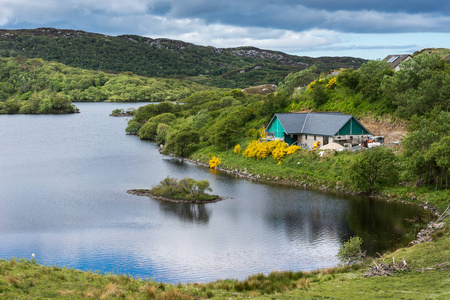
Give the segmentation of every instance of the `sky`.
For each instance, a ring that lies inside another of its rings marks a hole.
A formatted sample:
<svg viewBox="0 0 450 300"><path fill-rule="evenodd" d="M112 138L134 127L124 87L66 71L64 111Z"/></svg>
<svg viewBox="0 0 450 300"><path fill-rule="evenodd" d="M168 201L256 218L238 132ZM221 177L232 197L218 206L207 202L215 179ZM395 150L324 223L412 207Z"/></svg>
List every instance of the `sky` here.
<svg viewBox="0 0 450 300"><path fill-rule="evenodd" d="M280 51L295 55L316 57L323 56L350 56L368 59L382 59L390 54L409 54L427 48L450 48L450 1L434 0L301 0L230 0L224 1L214 0L40 0L0 0L0 29L26 29L42 27L52 27L60 29L73 29L109 35L135 34L152 38L166 38L180 40L200 45L222 48L245 46L252 46L264 49Z"/></svg>

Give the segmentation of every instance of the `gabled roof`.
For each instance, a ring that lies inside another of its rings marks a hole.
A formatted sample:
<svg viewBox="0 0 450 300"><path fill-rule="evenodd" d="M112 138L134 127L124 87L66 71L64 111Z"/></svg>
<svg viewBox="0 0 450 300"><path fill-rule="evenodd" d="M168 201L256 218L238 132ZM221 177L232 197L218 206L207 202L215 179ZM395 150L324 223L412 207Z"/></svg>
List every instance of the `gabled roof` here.
<svg viewBox="0 0 450 300"><path fill-rule="evenodd" d="M402 62L410 58L412 58L412 56L408 54L401 54L397 55L389 55L383 60L391 64L390 67L394 69Z"/></svg>
<svg viewBox="0 0 450 300"><path fill-rule="evenodd" d="M352 118L365 130L370 133L353 115L347 115L340 113L280 113L274 115L267 127L268 130L274 120L278 119L287 134L305 134L327 136L335 136L343 126L347 124Z"/></svg>

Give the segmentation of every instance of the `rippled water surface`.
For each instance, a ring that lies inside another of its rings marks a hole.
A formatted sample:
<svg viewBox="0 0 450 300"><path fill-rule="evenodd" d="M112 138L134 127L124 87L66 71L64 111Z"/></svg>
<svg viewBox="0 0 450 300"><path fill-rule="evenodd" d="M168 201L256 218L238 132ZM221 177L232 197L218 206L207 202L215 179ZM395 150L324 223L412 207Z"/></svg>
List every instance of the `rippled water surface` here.
<svg viewBox="0 0 450 300"><path fill-rule="evenodd" d="M156 145L125 134L127 118L116 118L107 116L113 109L135 107L143 104L85 103L76 105L81 109L81 114L54 116L0 115L0 258L21 257L30 258L33 252L40 263L131 275L166 282L203 282L228 278L244 279L251 274L276 270L309 270L333 266L339 261L334 257L343 242L353 235L359 235L365 240L364 247L370 254L403 245L413 238L419 228L409 221L423 215L423 211L409 205L389 204L362 198L337 196L274 185L266 185L238 179L222 174L215 174L204 168L158 154ZM209 180L215 193L229 198L221 202L204 205L175 204L127 194L128 189L153 187L168 175L177 178L189 177Z"/></svg>

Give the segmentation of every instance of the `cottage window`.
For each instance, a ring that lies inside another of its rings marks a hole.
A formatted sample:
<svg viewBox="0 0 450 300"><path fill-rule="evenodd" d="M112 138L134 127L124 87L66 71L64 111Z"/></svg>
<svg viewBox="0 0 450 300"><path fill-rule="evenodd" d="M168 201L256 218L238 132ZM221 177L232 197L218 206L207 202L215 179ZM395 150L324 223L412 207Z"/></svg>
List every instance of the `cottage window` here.
<svg viewBox="0 0 450 300"><path fill-rule="evenodd" d="M307 140L308 136L306 134L305 136L305 140Z"/></svg>
<svg viewBox="0 0 450 300"><path fill-rule="evenodd" d="M314 135L314 141L316 141L316 135Z"/></svg>

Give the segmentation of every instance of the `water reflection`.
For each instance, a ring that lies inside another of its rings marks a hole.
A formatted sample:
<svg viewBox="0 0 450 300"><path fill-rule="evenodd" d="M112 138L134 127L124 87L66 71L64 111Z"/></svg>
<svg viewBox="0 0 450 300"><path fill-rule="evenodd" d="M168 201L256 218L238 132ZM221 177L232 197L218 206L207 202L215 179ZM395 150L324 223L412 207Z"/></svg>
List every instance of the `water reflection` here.
<svg viewBox="0 0 450 300"><path fill-rule="evenodd" d="M286 189L292 193L282 193L278 199L270 203L270 207L266 211L265 218L267 226L277 229L282 227L290 241L303 240L311 243L326 236L330 238L338 238L339 234L345 230L345 212L347 208L347 203L341 199L337 198L331 198L321 194L308 191L302 191L302 194L288 188Z"/></svg>
<svg viewBox="0 0 450 300"><path fill-rule="evenodd" d="M160 201L160 211L169 216L173 216L178 217L180 221L186 222L190 222L196 224L207 224L210 218L211 210L207 209L206 206L208 204L195 204L179 203L175 203Z"/></svg>
<svg viewBox="0 0 450 300"><path fill-rule="evenodd" d="M349 202L349 211L346 221L349 227L349 232L341 237L343 241L347 240L350 236L355 235L360 236L363 240L363 247L369 255L374 255L378 252L393 249L400 246L406 246L416 235L423 225L411 226L411 219L427 222L431 221L431 214L418 210L415 206L407 204L395 203L390 203L373 199L361 198L354 201Z"/></svg>

